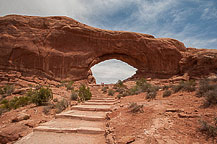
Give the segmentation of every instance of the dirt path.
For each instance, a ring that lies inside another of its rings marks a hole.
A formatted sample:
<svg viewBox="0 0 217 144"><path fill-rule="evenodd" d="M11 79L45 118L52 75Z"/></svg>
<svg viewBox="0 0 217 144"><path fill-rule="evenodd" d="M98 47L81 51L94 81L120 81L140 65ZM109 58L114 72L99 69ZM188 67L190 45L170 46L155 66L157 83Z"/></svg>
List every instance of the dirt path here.
<svg viewBox="0 0 217 144"><path fill-rule="evenodd" d="M110 97L106 97L101 94L97 90L100 88L95 88L92 99L82 104L71 107L71 110L56 115L56 118L33 129L33 132L16 142L16 144L55 144L63 144L61 143L68 144L101 144L106 143L105 137L106 119L106 114L111 111L116 101L116 99Z"/></svg>

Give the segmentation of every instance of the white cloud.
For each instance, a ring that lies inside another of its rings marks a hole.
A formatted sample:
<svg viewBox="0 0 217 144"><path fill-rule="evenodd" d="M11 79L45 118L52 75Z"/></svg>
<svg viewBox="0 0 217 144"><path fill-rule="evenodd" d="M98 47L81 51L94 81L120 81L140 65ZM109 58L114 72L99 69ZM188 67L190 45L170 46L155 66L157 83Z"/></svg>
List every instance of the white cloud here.
<svg viewBox="0 0 217 144"><path fill-rule="evenodd" d="M217 19L217 9L210 7L212 8L205 8L202 15L201 14L201 19L207 20L216 19Z"/></svg>
<svg viewBox="0 0 217 144"><path fill-rule="evenodd" d="M99 83L115 83L119 80L123 80L133 75L137 69L136 69L124 62L114 59L110 60L108 60L100 63L92 67L91 69L95 78L96 78L98 84Z"/></svg>
<svg viewBox="0 0 217 144"><path fill-rule="evenodd" d="M151 34L157 37L168 37L177 39L185 43L186 47L207 48L217 48L217 41L216 34L210 34L210 30L214 26L201 27L200 23L211 21L217 21L217 10L215 1L209 0L210 1L198 0L45 0L41 1L35 0L0 0L0 15L14 14L35 15L45 16L54 15L61 15L68 16L88 25L103 28L105 29L133 31ZM113 62L105 63L92 68L92 69L96 75L98 81L106 81L104 83L115 82L119 79L124 79L122 78L136 71L127 68L120 63ZM115 21L113 18L121 12L128 11L130 6L134 6L134 8L124 19ZM196 18L192 15L195 14L200 15ZM112 71L116 73L110 73L111 67L113 67ZM202 20L194 22L195 19Z"/></svg>

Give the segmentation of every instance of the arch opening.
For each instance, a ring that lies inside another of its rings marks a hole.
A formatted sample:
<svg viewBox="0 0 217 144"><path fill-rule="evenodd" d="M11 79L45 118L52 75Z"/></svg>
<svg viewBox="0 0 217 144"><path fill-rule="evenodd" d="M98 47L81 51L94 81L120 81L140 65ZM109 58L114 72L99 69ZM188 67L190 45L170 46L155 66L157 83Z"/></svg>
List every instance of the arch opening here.
<svg viewBox="0 0 217 144"><path fill-rule="evenodd" d="M131 77L132 76L136 73L137 69L130 65L125 62L122 61L117 59L108 59L110 60L106 60L92 66L91 69L93 75L96 80L96 83L99 84L103 83L106 84L111 84L115 83L119 80L124 80Z"/></svg>

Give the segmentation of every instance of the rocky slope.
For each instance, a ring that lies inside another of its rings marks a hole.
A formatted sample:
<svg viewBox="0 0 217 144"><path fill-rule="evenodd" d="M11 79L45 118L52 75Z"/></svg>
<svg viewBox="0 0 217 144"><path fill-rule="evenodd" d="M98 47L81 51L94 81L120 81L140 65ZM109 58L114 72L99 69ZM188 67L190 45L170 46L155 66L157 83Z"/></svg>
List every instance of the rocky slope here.
<svg viewBox="0 0 217 144"><path fill-rule="evenodd" d="M0 69L3 71L10 71L12 70L22 72L22 74L38 75L52 79L65 79L76 80L87 79L91 82L94 82L90 68L94 65L100 62L108 59L115 58L124 61L138 69L137 74L140 74L151 77L169 77L177 74L181 75L187 72L190 75L198 75L206 74L210 72L216 73L217 64L216 50L209 50L187 49L184 44L176 40L168 38L154 38L153 36L145 34L130 32L111 31L94 28L78 22L70 18L64 17L38 17L28 16L10 15L8 16L0 17ZM204 67L206 67L207 72L204 73Z"/></svg>

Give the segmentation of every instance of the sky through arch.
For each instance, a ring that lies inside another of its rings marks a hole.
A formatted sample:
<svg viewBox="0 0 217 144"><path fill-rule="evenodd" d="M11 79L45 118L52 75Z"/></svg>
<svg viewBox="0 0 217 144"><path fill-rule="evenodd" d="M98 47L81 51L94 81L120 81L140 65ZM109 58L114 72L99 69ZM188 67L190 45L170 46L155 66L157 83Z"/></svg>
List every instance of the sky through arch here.
<svg viewBox="0 0 217 144"><path fill-rule="evenodd" d="M112 60L107 60L97 64L92 67L91 70L93 74L94 78L95 76L96 82L97 84L104 83L106 84L115 83L119 80L123 80L128 78L135 74L137 69L133 67L122 61L114 59L110 59Z"/></svg>

